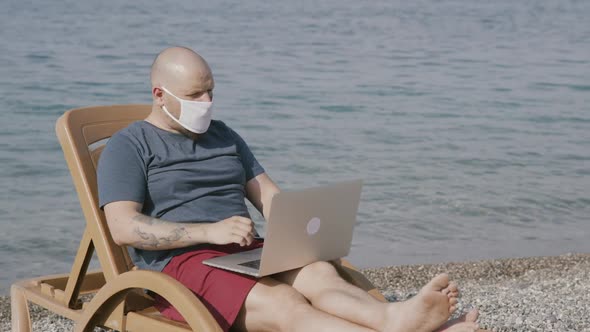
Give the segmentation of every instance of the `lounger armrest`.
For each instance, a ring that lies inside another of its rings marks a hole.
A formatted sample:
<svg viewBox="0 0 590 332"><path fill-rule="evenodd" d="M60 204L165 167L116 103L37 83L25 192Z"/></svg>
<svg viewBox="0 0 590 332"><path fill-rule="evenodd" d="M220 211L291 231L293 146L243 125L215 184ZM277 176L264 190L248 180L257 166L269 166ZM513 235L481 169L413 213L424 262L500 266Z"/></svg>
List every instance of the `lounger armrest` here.
<svg viewBox="0 0 590 332"><path fill-rule="evenodd" d="M171 277L163 273L154 271L142 270L136 270L123 273L103 286L84 310L83 316L79 321L76 327L76 331L85 331L90 327L98 322L104 322L111 312L121 304L126 298L128 294L136 289L145 289L157 294L167 300L184 318L189 326L196 331L222 331L217 322L199 299L187 288L178 281Z"/></svg>

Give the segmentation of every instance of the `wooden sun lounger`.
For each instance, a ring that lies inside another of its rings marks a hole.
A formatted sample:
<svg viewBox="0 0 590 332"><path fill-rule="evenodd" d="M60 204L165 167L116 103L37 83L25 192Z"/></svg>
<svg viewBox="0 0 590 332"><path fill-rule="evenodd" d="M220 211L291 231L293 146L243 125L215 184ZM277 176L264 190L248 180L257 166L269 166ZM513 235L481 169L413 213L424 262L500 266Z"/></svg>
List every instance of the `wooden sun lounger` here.
<svg viewBox="0 0 590 332"><path fill-rule="evenodd" d="M86 225L70 274L49 275L16 282L11 287L12 331L17 332L29 332L31 328L28 301L75 321L75 331L93 331L95 326L106 327L121 331L221 331L219 325L201 302L191 291L174 279L163 273L137 269L132 263L125 247L117 246L111 237L103 211L98 206L96 166L107 138L130 123L147 117L152 105L116 105L80 108L68 111L57 120L56 131L80 201ZM350 282L364 289L374 297L385 302L385 297L359 272L345 260L341 259L333 262L342 276ZM144 289L159 294L173 305L185 317L186 323L175 322L164 317L153 307L153 299L144 293ZM87 271L93 252L97 254L101 269L97 271ZM80 296L93 293L91 300L84 302Z"/></svg>

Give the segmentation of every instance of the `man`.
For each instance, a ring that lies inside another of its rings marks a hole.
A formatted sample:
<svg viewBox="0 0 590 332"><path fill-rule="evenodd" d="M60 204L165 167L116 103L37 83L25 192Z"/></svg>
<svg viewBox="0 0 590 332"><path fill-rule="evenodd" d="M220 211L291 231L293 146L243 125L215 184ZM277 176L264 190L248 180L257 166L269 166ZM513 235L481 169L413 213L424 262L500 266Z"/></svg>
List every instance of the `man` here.
<svg viewBox="0 0 590 332"><path fill-rule="evenodd" d="M204 59L190 49L175 46L160 53L152 65L151 78L153 102L152 113L143 121L135 122L112 137L102 154L98 168L98 178L100 206L104 209L113 239L117 244L129 246L134 263L140 268L157 270L171 275L192 290L207 307L226 332L231 327L243 331L430 331L441 329L452 331L475 331L476 310L456 321L447 322L457 303L458 289L445 275L436 276L412 299L399 303L380 303L362 290L342 280L332 265L326 262L317 262L302 268L258 279L206 266L201 263L204 259L259 247L244 199L248 199L266 218L269 213L271 197L280 190L257 161L242 138L221 121L211 120L214 82L210 68ZM173 319L182 320L177 311L159 296L157 306L163 314Z"/></svg>

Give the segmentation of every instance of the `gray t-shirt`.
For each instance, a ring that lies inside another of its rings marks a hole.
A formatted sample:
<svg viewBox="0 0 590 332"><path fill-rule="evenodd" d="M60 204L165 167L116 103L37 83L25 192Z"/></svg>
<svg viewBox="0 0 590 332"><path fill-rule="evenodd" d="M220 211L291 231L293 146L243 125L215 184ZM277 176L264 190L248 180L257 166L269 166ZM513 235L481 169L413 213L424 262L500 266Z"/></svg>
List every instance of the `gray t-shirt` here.
<svg viewBox="0 0 590 332"><path fill-rule="evenodd" d="M143 204L142 214L174 222L188 222L201 223L216 222L235 215L246 217L250 217L245 201L245 185L247 181L264 172L247 145L238 134L221 121L213 120L207 132L194 141L183 135L163 130L145 121L137 121L112 136L101 155L97 169L99 200L100 208L111 202L120 201L135 201ZM141 268L161 271L172 257L203 246L204 245L168 250L143 250L129 247L129 251L135 265Z"/></svg>

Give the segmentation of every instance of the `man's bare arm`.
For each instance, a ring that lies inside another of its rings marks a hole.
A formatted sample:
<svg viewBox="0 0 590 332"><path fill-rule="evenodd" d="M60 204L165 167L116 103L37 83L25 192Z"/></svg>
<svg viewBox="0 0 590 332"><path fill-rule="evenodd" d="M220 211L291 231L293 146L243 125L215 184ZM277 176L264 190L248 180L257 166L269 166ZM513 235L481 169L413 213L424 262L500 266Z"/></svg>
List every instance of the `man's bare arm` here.
<svg viewBox="0 0 590 332"><path fill-rule="evenodd" d="M104 208L108 224L114 241L119 245L128 245L138 248L148 250L159 250L180 248L207 242L207 224L179 223L167 221L147 216L141 213L141 204L136 202L128 201L119 201L107 204Z"/></svg>
<svg viewBox="0 0 590 332"><path fill-rule="evenodd" d="M246 187L246 196L251 203L260 211L267 220L268 218L272 198L276 193L280 192L280 189L272 180L266 173L262 173L247 182Z"/></svg>
<svg viewBox="0 0 590 332"><path fill-rule="evenodd" d="M105 205L104 209L113 240L119 245L126 245L145 250L160 250L181 248L203 243L224 244L237 243L243 246L251 243L253 239L253 224L250 219L238 216L234 216L214 223L177 223L147 216L140 212L142 207L140 203L129 201L117 201Z"/></svg>

